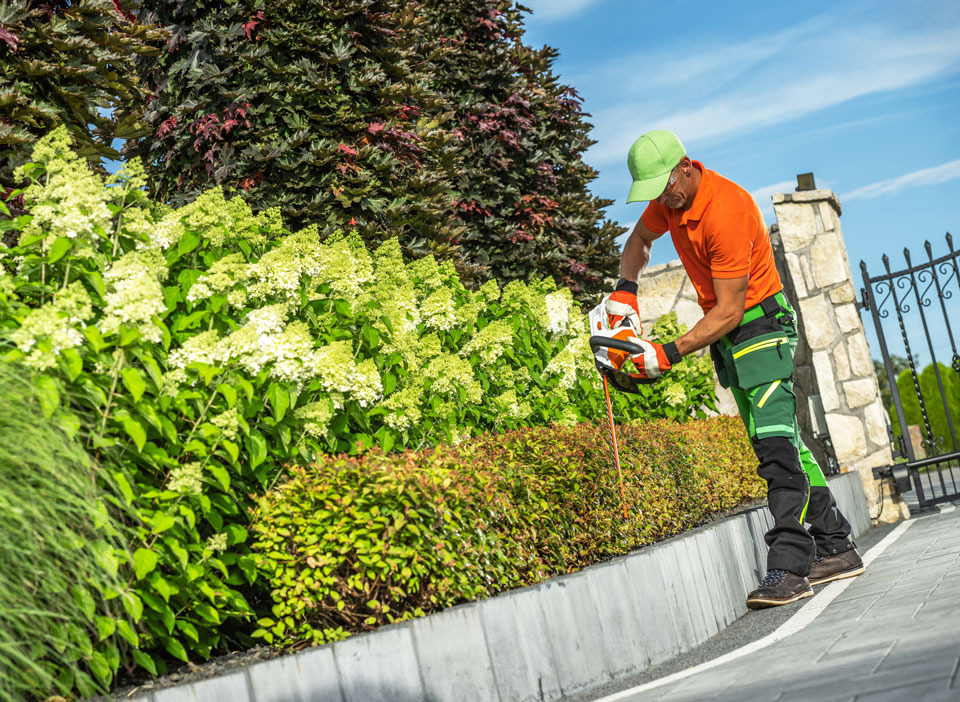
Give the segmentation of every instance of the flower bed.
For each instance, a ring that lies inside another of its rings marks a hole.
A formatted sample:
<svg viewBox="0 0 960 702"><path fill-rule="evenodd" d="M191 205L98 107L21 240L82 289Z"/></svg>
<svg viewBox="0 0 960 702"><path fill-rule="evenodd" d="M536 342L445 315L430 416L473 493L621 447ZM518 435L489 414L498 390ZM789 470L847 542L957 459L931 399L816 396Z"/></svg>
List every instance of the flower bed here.
<svg viewBox="0 0 960 702"><path fill-rule="evenodd" d="M104 490L114 490L132 535L128 547L114 549L122 586L96 595L111 604L96 611L103 636L76 663L107 686L118 671L136 665L153 674L164 671L168 660L204 658L227 647L248 644L256 614L250 603L263 595L248 530L253 499L284 477L288 462L309 463L330 454L360 454L457 443L488 432L554 424L567 426L603 416L603 397L588 349L583 314L568 292L549 280L465 289L452 266L428 257L405 263L395 240L370 253L354 235L337 235L321 241L315 228L289 233L274 210L254 214L240 198L228 200L215 188L179 210L154 203L145 196L142 169L132 161L106 183L72 152L66 132L58 129L35 146L34 161L17 172L30 183L22 193L29 214L0 221L0 229L19 243L0 252L0 340L4 362L30 368L46 415L79 441L99 467ZM713 402L712 369L705 358L688 358L666 380L636 396L613 396L617 418L700 416ZM677 331L675 318L667 318L652 330L672 337Z"/></svg>

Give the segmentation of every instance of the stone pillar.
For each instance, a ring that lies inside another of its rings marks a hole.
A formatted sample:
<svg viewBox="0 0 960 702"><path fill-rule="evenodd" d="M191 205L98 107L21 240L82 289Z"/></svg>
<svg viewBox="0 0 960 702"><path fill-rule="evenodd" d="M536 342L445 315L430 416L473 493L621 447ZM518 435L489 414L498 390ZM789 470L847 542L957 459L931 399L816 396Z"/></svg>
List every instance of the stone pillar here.
<svg viewBox="0 0 960 702"><path fill-rule="evenodd" d="M771 240L786 292L799 314L801 341L797 351L796 384L802 425L810 426L805 397L816 394L820 395L831 443L841 470L855 470L860 474L872 516L880 511L880 483L873 478L872 468L893 463L887 428L887 421L864 328L856 304L856 293L840 225L841 204L830 189L811 189L772 196L777 222L771 229ZM891 505L891 490L884 488L886 505L881 516L881 521L897 521L910 515L900 498ZM828 450L821 445L810 447L820 460Z"/></svg>

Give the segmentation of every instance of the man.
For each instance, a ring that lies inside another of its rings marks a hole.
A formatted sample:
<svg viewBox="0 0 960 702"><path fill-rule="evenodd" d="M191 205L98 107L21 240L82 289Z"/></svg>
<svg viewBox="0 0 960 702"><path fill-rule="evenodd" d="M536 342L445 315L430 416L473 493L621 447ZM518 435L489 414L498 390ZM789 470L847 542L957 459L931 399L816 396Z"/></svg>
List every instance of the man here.
<svg viewBox="0 0 960 702"><path fill-rule="evenodd" d="M720 384L731 389L759 461L758 474L768 482L768 504L775 523L765 536L768 552L766 576L747 598L747 607L755 609L790 603L813 595L812 585L861 574L865 568L850 536L850 525L838 509L821 470L800 437L792 388L793 356L798 337L796 317L783 293L764 220L751 194L733 182L689 159L680 140L669 131L657 130L642 135L629 150L628 163L633 182L626 202L650 201L623 248L620 279L604 306L615 326L629 323L640 333L637 278L649 261L652 242L669 230L680 259L697 292L704 316L689 332L664 345L643 340L647 352L633 359L641 375L657 377L686 355L710 345Z"/></svg>

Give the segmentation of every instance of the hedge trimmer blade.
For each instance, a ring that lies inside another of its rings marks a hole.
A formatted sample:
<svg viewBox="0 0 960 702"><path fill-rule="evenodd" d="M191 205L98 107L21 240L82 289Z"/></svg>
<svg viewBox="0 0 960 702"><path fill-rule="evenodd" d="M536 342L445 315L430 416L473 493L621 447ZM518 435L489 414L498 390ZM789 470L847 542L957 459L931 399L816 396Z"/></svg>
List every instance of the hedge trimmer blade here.
<svg viewBox="0 0 960 702"><path fill-rule="evenodd" d="M626 522L628 518L627 513L622 477L622 472L619 457L618 445L616 435L608 384L607 377L603 376L604 388L609 425L611 433L612 442L615 464L617 470L622 509L623 520Z"/></svg>

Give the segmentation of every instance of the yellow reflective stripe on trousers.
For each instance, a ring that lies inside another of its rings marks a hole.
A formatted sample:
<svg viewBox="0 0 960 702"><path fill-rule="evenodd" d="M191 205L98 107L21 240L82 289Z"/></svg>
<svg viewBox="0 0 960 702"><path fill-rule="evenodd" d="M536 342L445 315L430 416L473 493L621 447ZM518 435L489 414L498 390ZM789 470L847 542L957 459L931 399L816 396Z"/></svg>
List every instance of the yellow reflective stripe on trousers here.
<svg viewBox="0 0 960 702"><path fill-rule="evenodd" d="M800 516L799 521L802 525L804 521L806 512L809 506L811 494L812 492L808 484L808 493L807 498Z"/></svg>
<svg viewBox="0 0 960 702"><path fill-rule="evenodd" d="M758 408L762 408L765 403L769 397L776 388L783 381L777 380L770 386L761 398L757 405Z"/></svg>
<svg viewBox="0 0 960 702"><path fill-rule="evenodd" d="M769 339L750 346L733 354L734 359L738 358L746 354L760 349L778 345L787 342L787 336Z"/></svg>

